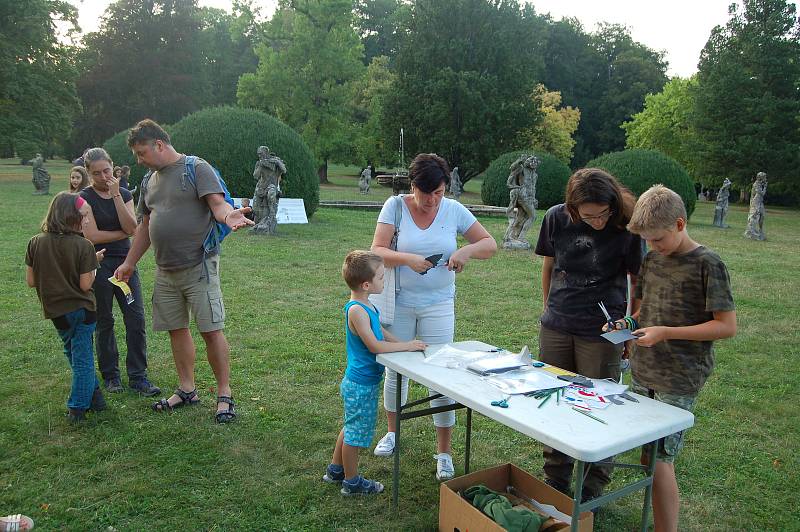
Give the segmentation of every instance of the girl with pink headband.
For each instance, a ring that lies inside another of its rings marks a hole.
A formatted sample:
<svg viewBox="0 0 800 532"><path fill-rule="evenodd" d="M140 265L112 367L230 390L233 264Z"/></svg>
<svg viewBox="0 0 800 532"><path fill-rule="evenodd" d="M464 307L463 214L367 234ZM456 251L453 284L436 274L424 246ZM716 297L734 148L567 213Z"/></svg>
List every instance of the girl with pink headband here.
<svg viewBox="0 0 800 532"><path fill-rule="evenodd" d="M41 227L41 232L29 241L26 256L26 280L29 287L35 288L43 309L44 317L52 321L63 344L63 349L72 370L72 388L67 404L69 419L74 422L85 420L87 410L103 410L106 406L94 369L93 339L96 317L96 304L92 288L96 270L105 250L96 251L93 245L81 235L85 220L86 202L80 196L67 192L60 192L53 199Z"/></svg>

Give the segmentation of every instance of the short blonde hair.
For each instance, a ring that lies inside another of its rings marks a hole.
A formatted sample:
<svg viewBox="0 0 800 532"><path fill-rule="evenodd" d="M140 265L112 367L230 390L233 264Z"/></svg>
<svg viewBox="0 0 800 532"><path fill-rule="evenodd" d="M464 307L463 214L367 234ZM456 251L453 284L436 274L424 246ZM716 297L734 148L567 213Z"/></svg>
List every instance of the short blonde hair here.
<svg viewBox="0 0 800 532"><path fill-rule="evenodd" d="M656 184L642 194L636 203L630 221L627 226L628 231L635 234L651 231L672 229L679 219L687 220L686 210L682 199L677 193L661 184Z"/></svg>
<svg viewBox="0 0 800 532"><path fill-rule="evenodd" d="M382 257L373 252L360 250L355 250L348 253L344 261L342 268L342 275L350 290L358 290L362 283L372 280L379 266L384 262Z"/></svg>

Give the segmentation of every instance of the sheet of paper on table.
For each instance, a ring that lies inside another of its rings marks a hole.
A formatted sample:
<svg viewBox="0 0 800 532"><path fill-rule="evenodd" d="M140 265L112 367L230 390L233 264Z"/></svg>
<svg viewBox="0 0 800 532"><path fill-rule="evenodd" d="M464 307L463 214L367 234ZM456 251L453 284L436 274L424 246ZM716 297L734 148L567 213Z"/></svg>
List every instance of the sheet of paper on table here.
<svg viewBox="0 0 800 532"><path fill-rule="evenodd" d="M498 388L505 393L510 395L521 394L548 389L565 387L570 384L566 381L560 380L555 377L536 368L529 366L525 366L517 370L513 370L502 374L490 376L483 378L489 383Z"/></svg>

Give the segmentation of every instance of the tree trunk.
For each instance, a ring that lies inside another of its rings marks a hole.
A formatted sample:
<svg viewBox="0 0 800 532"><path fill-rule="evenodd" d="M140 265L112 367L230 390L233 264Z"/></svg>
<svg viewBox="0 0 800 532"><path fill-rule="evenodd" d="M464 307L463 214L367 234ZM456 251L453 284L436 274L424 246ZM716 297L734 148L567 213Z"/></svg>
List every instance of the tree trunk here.
<svg viewBox="0 0 800 532"><path fill-rule="evenodd" d="M748 204L749 202L749 191L746 187L742 187L740 191L740 197L739 202L743 204Z"/></svg>
<svg viewBox="0 0 800 532"><path fill-rule="evenodd" d="M318 169L318 175L320 184L325 184L329 183L328 178L328 163L326 158L322 165Z"/></svg>

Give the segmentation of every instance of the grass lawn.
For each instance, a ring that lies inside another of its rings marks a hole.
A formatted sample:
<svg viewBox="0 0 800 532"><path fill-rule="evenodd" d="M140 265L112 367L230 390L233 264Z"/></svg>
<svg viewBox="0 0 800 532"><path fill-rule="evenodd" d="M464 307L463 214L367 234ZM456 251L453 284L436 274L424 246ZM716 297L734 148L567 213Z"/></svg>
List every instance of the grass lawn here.
<svg viewBox="0 0 800 532"><path fill-rule="evenodd" d="M335 487L320 482L340 426L342 408L337 388L345 365L342 307L349 296L339 272L346 251L370 246L377 213L320 208L307 225L279 226L280 235L272 238L235 233L224 242L222 279L228 315L226 333L232 347L233 388L240 417L232 426L214 425L213 378L200 342L196 380L203 404L167 415L151 412L150 401L130 393L107 395L109 410L92 416L83 427L69 426L64 416L71 375L52 324L44 320L34 292L24 284L24 257L27 240L37 232L50 198L32 195L31 168L0 160L0 219L2 223L0 273L0 400L5 406L0 441L0 515L19 512L32 516L42 530L435 530L437 525L438 487L434 477L434 431L429 418L406 422L400 514L391 512L391 488L379 497L344 501ZM766 219L767 242L744 240L745 206L731 206L729 231L712 228L713 204L700 202L689 227L692 237L716 250L728 264L732 277L739 321L739 336L717 344L717 367L696 405L696 420L677 465L681 496L681 530L797 529L800 522L797 408L787 400L800 370L797 325L800 312L800 212L770 207ZM456 340L478 339L511 349L537 344L537 321L541 309L540 260L528 252L499 252L492 260L471 262L458 279ZM472 467L478 469L510 461L537 475L541 475L541 445L479 415L474 418ZM166 333L149 333L150 378L168 393L177 383ZM637 530L643 495L635 494L615 503L598 516L596 530ZM390 485L392 462L362 453L362 472ZM464 412L460 410L454 438L457 473L463 470ZM151 252L140 263L145 298L151 299L154 266ZM66 188L68 164L56 161L46 165L54 177L51 190ZM480 219L498 240L506 229L504 217ZM635 473L620 469L615 479L632 479ZM380 416L377 436L382 435L386 418ZM412 393L421 398L425 391L416 385ZM333 174L332 181L349 179ZM124 346L121 326L118 341Z"/></svg>

